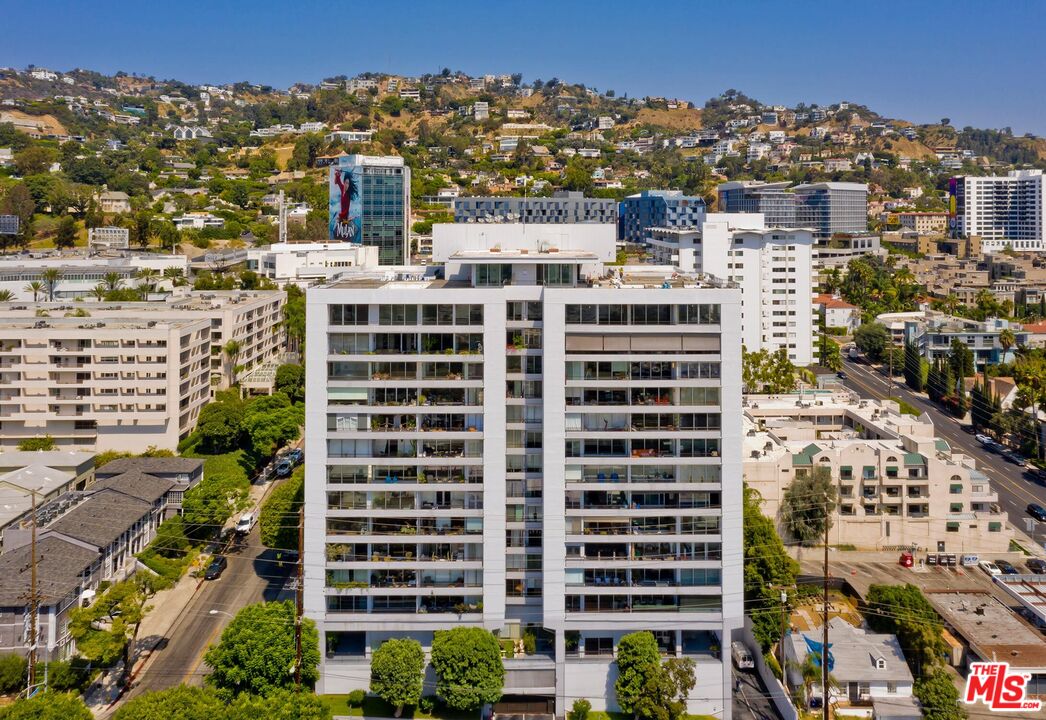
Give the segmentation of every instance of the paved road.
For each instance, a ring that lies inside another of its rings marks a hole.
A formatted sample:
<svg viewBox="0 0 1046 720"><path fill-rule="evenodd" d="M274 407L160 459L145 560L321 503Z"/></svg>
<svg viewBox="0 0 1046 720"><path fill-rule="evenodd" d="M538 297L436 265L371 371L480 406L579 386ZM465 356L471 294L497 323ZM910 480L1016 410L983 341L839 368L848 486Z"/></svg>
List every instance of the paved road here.
<svg viewBox="0 0 1046 720"><path fill-rule="evenodd" d="M214 643L237 610L250 603L283 599L288 593L281 594L294 568L294 564L284 562L282 568L275 558L275 552L261 546L257 525L239 550L228 554L228 566L219 579L206 582L188 605L180 618L172 625L165 644L161 644L150 659L126 698L133 698L145 692L163 689L181 684L200 685L207 670L203 663L203 655L210 644ZM210 610L220 611L211 615Z"/></svg>
<svg viewBox="0 0 1046 720"><path fill-rule="evenodd" d="M734 678L741 681L733 695L733 710L732 717L736 720L778 720L779 717L766 689L756 671L739 671L734 667Z"/></svg>
<svg viewBox="0 0 1046 720"><path fill-rule="evenodd" d="M1010 523L1025 533L1026 506L1033 502L1046 506L1046 486L1029 472L1004 460L999 455L985 451L972 435L964 431L961 424L954 418L944 413L926 398L912 393L901 383L894 381L892 395L903 399L915 407L928 413L933 421L938 437L945 439L952 447L974 458L979 469L991 478L993 488L999 496L999 505L1008 513ZM882 398L887 394L887 378L868 365L847 360L844 367L847 377L845 384L863 397ZM1036 523L1035 538L1039 543L1046 541L1046 525ZM948 548L949 551L959 552L962 548Z"/></svg>

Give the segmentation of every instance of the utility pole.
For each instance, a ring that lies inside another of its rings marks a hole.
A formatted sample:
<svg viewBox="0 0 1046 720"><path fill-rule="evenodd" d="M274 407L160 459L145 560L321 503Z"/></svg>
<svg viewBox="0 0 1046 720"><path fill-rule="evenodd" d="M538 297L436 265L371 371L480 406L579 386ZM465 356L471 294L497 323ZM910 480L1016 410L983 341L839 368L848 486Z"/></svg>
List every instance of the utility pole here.
<svg viewBox="0 0 1046 720"><path fill-rule="evenodd" d="M303 593L303 561L304 505L299 512L298 535L298 553L296 599L295 632L295 665L294 670L296 693L301 691L302 639Z"/></svg>
<svg viewBox="0 0 1046 720"><path fill-rule="evenodd" d="M829 646L829 569L828 565L829 553L829 524L828 520L829 498L826 491L824 510L824 569L823 610L822 616L823 624L823 631L821 659L822 677L822 702L823 720L829 720L829 670L828 666Z"/></svg>
<svg viewBox="0 0 1046 720"><path fill-rule="evenodd" d="M38 608L37 585L37 562L36 549L37 527L36 492L30 492L31 500L31 531L30 554L31 573L30 594L29 602L30 606L29 650L28 654L27 695L35 685L36 675L35 669L37 654L37 628Z"/></svg>

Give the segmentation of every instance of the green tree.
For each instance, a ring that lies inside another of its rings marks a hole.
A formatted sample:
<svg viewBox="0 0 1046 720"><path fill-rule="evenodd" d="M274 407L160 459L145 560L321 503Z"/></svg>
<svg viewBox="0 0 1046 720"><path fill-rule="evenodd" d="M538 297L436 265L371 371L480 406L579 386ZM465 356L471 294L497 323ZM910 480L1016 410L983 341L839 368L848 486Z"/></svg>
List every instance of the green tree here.
<svg viewBox="0 0 1046 720"><path fill-rule="evenodd" d="M957 338L953 338L948 359L953 375L956 379L971 377L975 374L975 366L973 353L962 341Z"/></svg>
<svg viewBox="0 0 1046 720"><path fill-rule="evenodd" d="M797 475L786 489L782 499L781 511L782 519L789 532L805 546L823 542L826 526L830 530L837 497L837 492L829 467L815 466L809 474Z"/></svg>
<svg viewBox="0 0 1046 720"><path fill-rule="evenodd" d="M764 652L779 638L787 620L784 607L781 601L781 589L794 586L798 573L798 563L788 555L771 519L764 515L761 508L762 499L757 491L745 485L743 492L744 589L746 607L759 607L761 612L751 614L754 635Z"/></svg>
<svg viewBox="0 0 1046 720"><path fill-rule="evenodd" d="M332 712L329 705L320 697L312 693L296 692L289 690L278 690L263 696L241 695L229 710L228 720L257 720L262 717L268 720L331 720Z"/></svg>
<svg viewBox="0 0 1046 720"><path fill-rule="evenodd" d="M93 715L76 693L61 693L53 691L46 691L37 694L28 699L20 698L12 704L0 709L0 720L93 720Z"/></svg>
<svg viewBox="0 0 1046 720"><path fill-rule="evenodd" d="M73 609L70 614L69 631L76 643L79 653L86 658L102 665L110 665L120 658L124 660L123 679L125 684L133 667L131 654L143 619L150 608L149 603L157 592L170 586L171 581L147 570L140 570L131 577L111 586L89 607Z"/></svg>
<svg viewBox="0 0 1046 720"><path fill-rule="evenodd" d="M637 706L643 695L647 680L657 672L661 665L660 654L656 640L650 631L640 631L624 635L618 643L616 661L618 668L618 677L614 685L617 702L622 711L638 717Z"/></svg>
<svg viewBox="0 0 1046 720"><path fill-rule="evenodd" d="M904 346L903 366L905 381L908 386L913 390L917 392L922 392L924 388L923 369L923 360L917 346L914 342L908 341Z"/></svg>
<svg viewBox="0 0 1046 720"><path fill-rule="evenodd" d="M226 705L211 688L178 686L167 689L143 694L124 703L114 715L114 720L213 720L224 717L226 712Z"/></svg>
<svg viewBox="0 0 1046 720"><path fill-rule="evenodd" d="M750 352L742 346L742 371L744 387L750 392L760 392L773 394L790 392L796 388L796 374L794 365L790 361L783 347L772 353L765 349Z"/></svg>
<svg viewBox="0 0 1046 720"><path fill-rule="evenodd" d="M420 644L414 639L405 638L386 640L373 654L371 666L370 690L395 708L395 717L400 717L404 706L415 705L420 701L423 688L424 652Z"/></svg>
<svg viewBox="0 0 1046 720"><path fill-rule="evenodd" d="M499 644L493 634L484 629L476 627L457 627L451 630L435 632L431 650L431 662L437 674L437 693L449 707L459 710L474 710L485 704L494 703L501 697L504 680L504 668Z"/></svg>
<svg viewBox="0 0 1046 720"><path fill-rule="evenodd" d="M641 694L634 706L634 715L640 720L681 720L686 716L687 700L696 683L695 674L695 661L691 658L669 658L663 664L659 665L656 671L647 678Z"/></svg>
<svg viewBox="0 0 1046 720"><path fill-rule="evenodd" d="M822 335L821 346L819 356L819 363L823 366L837 372L843 370L843 361L839 345L826 335Z"/></svg>
<svg viewBox="0 0 1046 720"><path fill-rule="evenodd" d="M77 224L74 218L69 215L64 215L59 222L54 242L56 247L60 249L74 247L78 235L77 228Z"/></svg>
<svg viewBox="0 0 1046 720"><path fill-rule="evenodd" d="M56 446L54 438L49 435L43 435L24 439L18 443L18 449L22 451L47 451L54 450Z"/></svg>
<svg viewBox="0 0 1046 720"><path fill-rule="evenodd" d="M888 329L882 324L875 322L863 323L854 333L854 342L858 349L874 362L878 362L883 359L887 348L891 342Z"/></svg>
<svg viewBox="0 0 1046 720"><path fill-rule="evenodd" d="M14 155L14 167L19 176L39 175L48 172L52 164L57 158L55 151L50 148L37 145L27 147Z"/></svg>
<svg viewBox="0 0 1046 720"><path fill-rule="evenodd" d="M582 158L575 156L570 159L567 164L564 171L564 176L563 187L568 190L579 191L586 191L590 189L592 185L591 170L588 165Z"/></svg>
<svg viewBox="0 0 1046 720"><path fill-rule="evenodd" d="M277 392L270 396L256 398L247 404L244 411L242 423L244 432L250 441L253 452L261 457L270 457L282 446L297 437L304 422L304 411L302 406L292 406L288 397L284 393Z"/></svg>
<svg viewBox="0 0 1046 720"><path fill-rule="evenodd" d="M199 441L200 450L210 454L223 454L236 448L239 444L243 429L242 425L243 403L237 399L230 402L214 401L204 406L200 412L195 433Z"/></svg>
<svg viewBox="0 0 1046 720"><path fill-rule="evenodd" d="M291 601L252 604L243 608L223 631L219 643L210 647L203 659L213 670L207 677L207 683L218 690L223 696L232 697L244 693L267 695L278 689L291 687L294 682L295 643L294 639L295 607ZM302 618L302 637L303 657L300 673L303 684L311 687L318 677L319 651L318 633L312 619Z"/></svg>
<svg viewBox="0 0 1046 720"><path fill-rule="evenodd" d="M288 396L292 403L304 402L305 388L305 373L302 364L281 364L277 369L274 384L276 391L282 392Z"/></svg>
<svg viewBox="0 0 1046 720"><path fill-rule="evenodd" d="M305 338L305 295L303 290L295 285L288 285L286 289L287 297L283 309L283 320L288 340L289 349L298 352L302 352Z"/></svg>
<svg viewBox="0 0 1046 720"><path fill-rule="evenodd" d="M999 343L1003 350L1004 361L1010 349L1016 345L1017 339L1012 329L1008 327L1000 331L999 336Z"/></svg>
<svg viewBox="0 0 1046 720"><path fill-rule="evenodd" d="M299 465L288 479L271 491L261 510L259 520L261 543L267 547L277 549L298 549L298 536L299 514L303 500L304 482L304 467Z"/></svg>
<svg viewBox="0 0 1046 720"><path fill-rule="evenodd" d="M16 215L19 219L19 232L14 241L23 247L27 248L34 234L34 214L36 210L36 203L31 194L27 185L23 182L10 187L0 198L0 214L7 214ZM6 249L8 236L0 236L0 242L5 243L0 249Z"/></svg>
<svg viewBox="0 0 1046 720"><path fill-rule="evenodd" d="M913 687L913 693L920 703L924 719L933 720L961 720L967 717L966 711L962 707L960 703L960 694L945 669L938 669L930 674L916 680Z"/></svg>
<svg viewBox="0 0 1046 720"><path fill-rule="evenodd" d="M904 651L905 657L915 674L925 674L941 663L947 648L941 634L943 627L937 614L918 588L912 584L898 585L872 584L868 591L865 616L872 629L878 632L895 634Z"/></svg>
<svg viewBox="0 0 1046 720"><path fill-rule="evenodd" d="M27 681L27 662L24 657L14 654L0 655L0 693L13 694L25 688Z"/></svg>
<svg viewBox="0 0 1046 720"><path fill-rule="evenodd" d="M47 290L48 296L48 300L53 302L54 300L56 289L62 277L62 273L58 268L48 267L41 272L41 278Z"/></svg>
<svg viewBox="0 0 1046 720"><path fill-rule="evenodd" d="M27 292L32 293L34 303L36 302L40 293L44 292L45 288L44 284L40 281L31 281L24 287L24 291Z"/></svg>

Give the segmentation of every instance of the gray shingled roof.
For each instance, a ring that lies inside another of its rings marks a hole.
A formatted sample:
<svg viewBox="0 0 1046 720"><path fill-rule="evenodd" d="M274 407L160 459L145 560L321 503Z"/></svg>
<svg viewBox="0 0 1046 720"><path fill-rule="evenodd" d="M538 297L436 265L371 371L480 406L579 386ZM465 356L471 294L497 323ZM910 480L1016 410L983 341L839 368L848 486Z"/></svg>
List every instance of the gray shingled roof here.
<svg viewBox="0 0 1046 720"><path fill-rule="evenodd" d="M99 553L58 537L44 537L37 543L38 593L43 604L51 604L65 597L79 586L82 573L99 558ZM26 545L0 554L0 607L21 607L27 604L31 583L30 546Z"/></svg>
<svg viewBox="0 0 1046 720"><path fill-rule="evenodd" d="M177 484L174 480L164 479L138 471L133 470L97 481L91 486L90 490L98 490L111 489L153 504L161 498L172 488Z"/></svg>
<svg viewBox="0 0 1046 720"><path fill-rule="evenodd" d="M145 473L152 474L192 473L203 466L203 460L195 458L175 457L132 457L128 458L119 458L111 461L95 471L97 476L108 476L120 474L134 470Z"/></svg>
<svg viewBox="0 0 1046 720"><path fill-rule="evenodd" d="M829 622L829 634L830 652L834 659L832 674L840 683L857 682L913 682L913 677L908 667L896 636L891 634L880 634L856 628L840 618L832 618ZM793 654L801 662L809 650L802 636L806 635L817 642L821 640L821 628L817 627L806 632L793 632L786 638L793 648ZM876 658L885 659L885 668L876 668Z"/></svg>
<svg viewBox="0 0 1046 720"><path fill-rule="evenodd" d="M64 534L100 548L107 547L136 522L151 511L152 504L114 490L104 489L92 494L85 500L45 528Z"/></svg>

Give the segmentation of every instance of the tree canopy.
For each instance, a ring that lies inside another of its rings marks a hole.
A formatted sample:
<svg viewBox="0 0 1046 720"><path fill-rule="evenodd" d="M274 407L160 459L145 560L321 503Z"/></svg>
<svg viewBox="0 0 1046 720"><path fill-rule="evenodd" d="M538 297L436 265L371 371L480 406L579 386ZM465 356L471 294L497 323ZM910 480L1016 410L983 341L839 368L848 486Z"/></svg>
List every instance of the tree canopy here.
<svg viewBox="0 0 1046 720"><path fill-rule="evenodd" d="M686 715L686 701L695 684L695 664L692 658L671 658L662 662L657 643L652 633L648 631L640 631L623 636L619 642L617 652L618 678L615 683L615 692L618 703L624 712L630 713L638 720L679 720Z"/></svg>
<svg viewBox="0 0 1046 720"><path fill-rule="evenodd" d="M404 638L387 640L372 654L370 688L373 693L396 708L396 718L400 715L404 706L416 705L421 698L423 687L423 675L425 656L421 646L415 639Z"/></svg>
<svg viewBox="0 0 1046 720"><path fill-rule="evenodd" d="M210 647L203 659L212 670L207 677L208 684L229 696L235 696L244 693L267 695L276 690L292 686L294 681L295 644L294 639L295 609L292 601L251 604L243 608L223 631L219 643ZM318 679L319 649L318 634L313 620L304 617L302 629L303 656L301 674L303 684L310 686Z"/></svg>
<svg viewBox="0 0 1046 720"><path fill-rule="evenodd" d="M310 692L297 693L289 690L277 690L266 696L242 695L231 703L227 703L212 687L189 687L180 685L166 690L147 693L131 700L121 706L114 716L114 720L257 720L262 717L271 720L331 720L332 715L329 706L321 699Z"/></svg>
<svg viewBox="0 0 1046 720"><path fill-rule="evenodd" d="M781 589L794 586L798 575L798 563L788 555L772 521L762 513L761 504L762 500L757 491L745 485L743 513L744 577L745 603L753 623L753 633L764 651L770 648L779 637L785 620L785 611L780 598Z"/></svg>
<svg viewBox="0 0 1046 720"><path fill-rule="evenodd" d="M37 694L28 699L20 698L12 704L0 709L0 720L93 720L93 716L77 693L63 693L52 691L46 691Z"/></svg>
<svg viewBox="0 0 1046 720"><path fill-rule="evenodd" d="M785 491L782 500L781 513L784 524L796 539L805 545L815 544L823 542L826 525L829 530L832 524L832 515L836 504L837 492L829 467L815 466L812 471L801 475L797 475Z"/></svg>
<svg viewBox="0 0 1046 720"><path fill-rule="evenodd" d="M473 710L485 704L496 702L501 696L504 680L504 670L500 646L493 634L484 629L475 627L459 627L449 630L435 632L431 650L431 662L437 674L437 693L449 707L460 710Z"/></svg>

